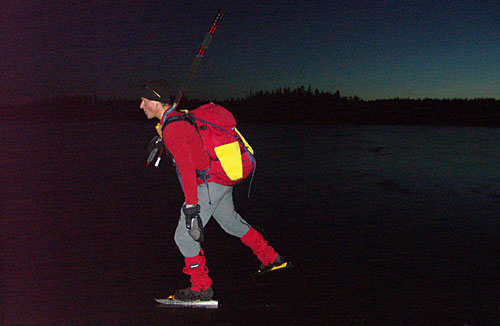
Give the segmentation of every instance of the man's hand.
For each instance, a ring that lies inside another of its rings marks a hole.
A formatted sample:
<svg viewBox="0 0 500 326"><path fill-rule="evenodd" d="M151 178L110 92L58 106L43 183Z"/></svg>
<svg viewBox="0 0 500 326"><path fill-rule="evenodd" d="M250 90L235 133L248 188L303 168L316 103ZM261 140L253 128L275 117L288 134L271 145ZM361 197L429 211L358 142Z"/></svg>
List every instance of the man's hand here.
<svg viewBox="0 0 500 326"><path fill-rule="evenodd" d="M189 234L195 241L202 242L204 241L204 235L203 224L199 214L200 212L200 207L197 203L196 205L184 205L182 209L185 216L186 224L186 228Z"/></svg>

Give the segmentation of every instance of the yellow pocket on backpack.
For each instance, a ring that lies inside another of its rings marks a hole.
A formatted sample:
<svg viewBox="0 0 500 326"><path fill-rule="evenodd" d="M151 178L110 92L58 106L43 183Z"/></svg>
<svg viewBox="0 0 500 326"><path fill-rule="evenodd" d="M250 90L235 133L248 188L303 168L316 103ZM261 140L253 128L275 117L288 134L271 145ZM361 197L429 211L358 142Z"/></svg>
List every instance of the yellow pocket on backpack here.
<svg viewBox="0 0 500 326"><path fill-rule="evenodd" d="M243 177L243 170L241 154L239 143L238 141L230 143L213 148L218 158L221 163L223 169L227 175L231 180L235 181Z"/></svg>

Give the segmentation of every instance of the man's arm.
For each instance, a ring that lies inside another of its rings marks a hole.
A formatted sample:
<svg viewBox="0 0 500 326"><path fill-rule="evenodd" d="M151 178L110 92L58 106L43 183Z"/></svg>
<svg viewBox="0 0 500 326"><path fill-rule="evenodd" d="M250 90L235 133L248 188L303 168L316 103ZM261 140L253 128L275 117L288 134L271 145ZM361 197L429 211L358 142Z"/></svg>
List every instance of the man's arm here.
<svg viewBox="0 0 500 326"><path fill-rule="evenodd" d="M193 149L193 135L199 138L194 127L185 121L180 121L168 124L163 132L163 138L166 146L172 155L177 166L185 196L186 205L194 205L198 203L196 174L196 157L192 156L196 154Z"/></svg>

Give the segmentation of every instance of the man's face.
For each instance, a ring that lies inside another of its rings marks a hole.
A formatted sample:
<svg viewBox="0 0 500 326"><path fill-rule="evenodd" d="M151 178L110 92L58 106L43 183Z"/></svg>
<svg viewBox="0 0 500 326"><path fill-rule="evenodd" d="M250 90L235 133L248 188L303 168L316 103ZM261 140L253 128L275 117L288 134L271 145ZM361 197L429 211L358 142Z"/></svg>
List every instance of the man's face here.
<svg viewBox="0 0 500 326"><path fill-rule="evenodd" d="M151 119L156 117L157 115L157 108L154 102L155 101L151 101L145 98L141 98L141 103L140 107L144 112L148 119Z"/></svg>

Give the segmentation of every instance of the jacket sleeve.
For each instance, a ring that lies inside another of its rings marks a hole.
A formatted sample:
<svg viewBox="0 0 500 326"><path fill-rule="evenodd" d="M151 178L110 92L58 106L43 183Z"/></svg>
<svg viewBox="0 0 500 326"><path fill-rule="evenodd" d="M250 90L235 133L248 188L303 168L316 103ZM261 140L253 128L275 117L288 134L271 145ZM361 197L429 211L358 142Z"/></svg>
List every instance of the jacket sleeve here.
<svg viewBox="0 0 500 326"><path fill-rule="evenodd" d="M196 173L196 158L194 157L195 153L192 147L194 136L198 137L194 128L186 122L182 121L169 124L163 131L163 138L166 146L172 155L178 169L185 197L185 201L187 205L194 205L198 203Z"/></svg>

